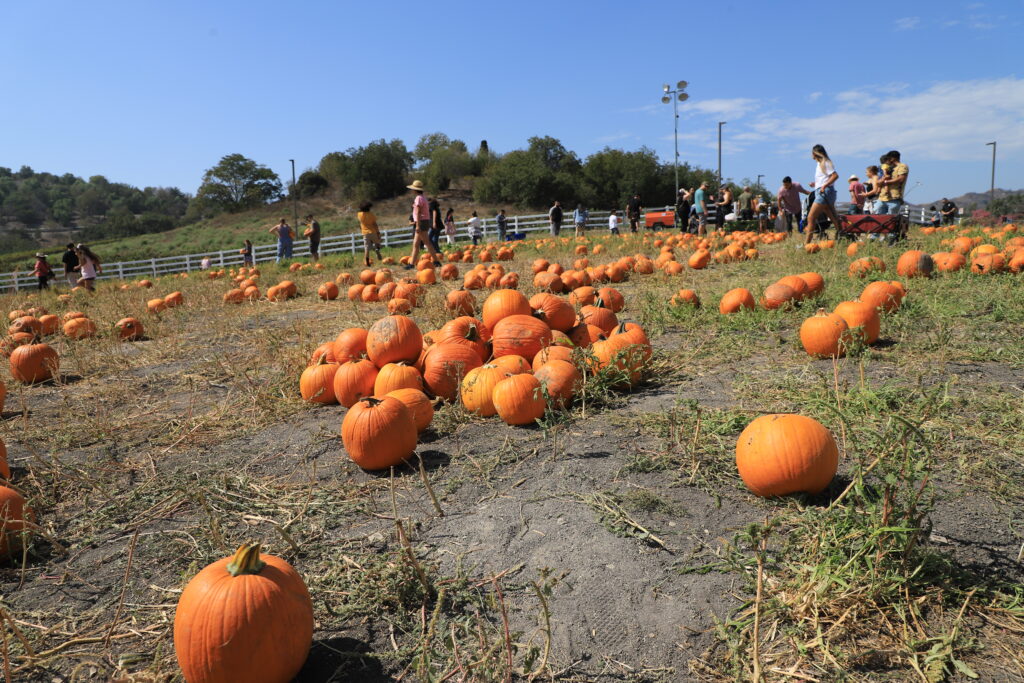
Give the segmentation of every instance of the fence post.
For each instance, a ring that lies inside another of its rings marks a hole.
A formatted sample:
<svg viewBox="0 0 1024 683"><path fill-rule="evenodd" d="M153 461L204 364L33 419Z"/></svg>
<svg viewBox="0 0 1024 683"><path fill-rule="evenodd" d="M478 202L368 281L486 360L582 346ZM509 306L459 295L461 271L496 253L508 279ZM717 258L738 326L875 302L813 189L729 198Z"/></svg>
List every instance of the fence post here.
<svg viewBox="0 0 1024 683"><path fill-rule="evenodd" d="M219 265L222 269L224 266L224 252L219 250L218 255Z"/></svg>
<svg viewBox="0 0 1024 683"><path fill-rule="evenodd" d="M154 277L158 276L157 275L157 269L155 260L155 256L154 258L151 258L151 269Z"/></svg>
<svg viewBox="0 0 1024 683"><path fill-rule="evenodd" d="M122 280L124 279L123 270L123 265L122 261L117 263L118 271L118 278Z"/></svg>

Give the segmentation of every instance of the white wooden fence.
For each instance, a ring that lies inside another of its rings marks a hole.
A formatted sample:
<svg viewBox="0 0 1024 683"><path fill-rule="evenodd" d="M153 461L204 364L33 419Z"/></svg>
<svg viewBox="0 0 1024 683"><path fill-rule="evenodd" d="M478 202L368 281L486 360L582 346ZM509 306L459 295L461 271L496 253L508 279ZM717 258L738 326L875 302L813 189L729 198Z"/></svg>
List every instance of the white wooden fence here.
<svg viewBox="0 0 1024 683"><path fill-rule="evenodd" d="M243 266L243 258L237 249L118 262L104 263L98 279L126 279L158 276L165 274L203 270L203 259L209 259L209 267L217 269ZM362 238L360 232L325 236L320 241L320 254L341 253L359 253L362 249ZM549 230L548 214L534 214L519 216L509 216L507 234L523 234ZM0 274L0 292L37 288L37 279L29 270ZM407 227L380 231L384 247L398 247L412 243L412 228ZM254 245L253 254L256 263L276 260L277 247L276 243ZM609 211L590 211L588 228L606 229ZM293 258L302 258L308 254L309 239L301 239L293 242ZM494 218L482 219L485 240L497 237L497 226ZM928 223L924 207L911 212L911 222ZM459 242L469 241L466 222L460 222L456 224ZM58 273L56 283L63 283L59 254L49 262ZM566 210L563 231L572 231L572 210ZM842 213L848 208L848 204L838 203L836 209ZM669 211L673 207L663 207Z"/></svg>

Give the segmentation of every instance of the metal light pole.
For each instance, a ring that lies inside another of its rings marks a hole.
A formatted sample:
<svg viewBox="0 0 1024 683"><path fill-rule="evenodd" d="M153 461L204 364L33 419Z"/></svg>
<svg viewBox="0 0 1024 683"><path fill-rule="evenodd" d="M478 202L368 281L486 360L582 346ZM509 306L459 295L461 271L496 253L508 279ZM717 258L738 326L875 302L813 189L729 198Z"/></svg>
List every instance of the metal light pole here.
<svg viewBox="0 0 1024 683"><path fill-rule="evenodd" d="M756 184L759 188L761 185L761 178L765 177L764 174L758 174Z"/></svg>
<svg viewBox="0 0 1024 683"><path fill-rule="evenodd" d="M722 183L721 160L722 136L722 126L728 122L718 122L718 184L720 187Z"/></svg>
<svg viewBox="0 0 1024 683"><path fill-rule="evenodd" d="M996 151L997 144L994 140L993 142L986 143L986 146L991 145L992 147L992 163L991 174L990 197L990 203L994 201L995 177Z"/></svg>
<svg viewBox="0 0 1024 683"><path fill-rule="evenodd" d="M678 134L678 102L685 101L690 97L685 91L688 84L686 81L678 81L674 90L667 84L663 85L663 95L661 99L662 103L672 102L674 114L674 138L675 150L674 163L676 199L677 199L680 187L679 182L678 167L679 157Z"/></svg>
<svg viewBox="0 0 1024 683"><path fill-rule="evenodd" d="M295 173L295 160L290 158L292 174L292 181L291 190L293 201L293 220L296 232L298 234L298 220L297 197L297 191Z"/></svg>

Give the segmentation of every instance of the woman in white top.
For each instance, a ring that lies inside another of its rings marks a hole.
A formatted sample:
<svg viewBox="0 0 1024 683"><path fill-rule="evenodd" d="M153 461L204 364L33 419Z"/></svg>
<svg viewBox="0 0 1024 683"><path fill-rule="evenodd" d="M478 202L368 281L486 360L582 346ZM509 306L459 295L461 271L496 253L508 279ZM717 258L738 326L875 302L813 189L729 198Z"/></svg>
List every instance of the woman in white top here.
<svg viewBox="0 0 1024 683"><path fill-rule="evenodd" d="M812 157L817 162L815 172L815 179L811 186L815 190L813 203L806 219L805 236L805 243L810 244L815 235L815 225L822 212L826 213L838 233L840 222L835 210L836 192L834 185L838 178L838 174L824 147L819 144L812 147Z"/></svg>
<svg viewBox="0 0 1024 683"><path fill-rule="evenodd" d="M97 273L102 271L102 267L97 256L85 244L78 244L76 248L79 264L76 268L80 273L81 276L77 284L84 287L89 291L94 291L93 283L97 277Z"/></svg>

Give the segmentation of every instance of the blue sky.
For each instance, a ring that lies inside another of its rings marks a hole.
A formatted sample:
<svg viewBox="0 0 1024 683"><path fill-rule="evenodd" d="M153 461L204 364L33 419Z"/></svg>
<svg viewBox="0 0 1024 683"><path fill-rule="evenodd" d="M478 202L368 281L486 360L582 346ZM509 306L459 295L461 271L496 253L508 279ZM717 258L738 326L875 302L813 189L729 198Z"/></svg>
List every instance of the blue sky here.
<svg viewBox="0 0 1024 683"><path fill-rule="evenodd" d="M1024 48L1024 2L773 3L757 2L490 2L106 2L4 3L0 51L0 166L93 175L138 185L174 185L194 193L204 171L226 153L241 152L287 177L293 157L300 171L315 166L324 154L382 138L402 138L411 148L422 134L440 130L475 147L484 138L498 153L523 146L531 135L552 135L584 157L604 147L653 147L664 160L672 160L672 106L660 103L661 85L687 79L691 98L680 110L680 159L712 169L716 164L717 121L723 121L723 175L736 180L764 173L773 187L786 173L805 183L813 179L808 147L819 142L829 149L843 180L891 148L900 149L911 170L911 202L988 189L992 140L998 140L997 187L1024 189Z"/></svg>

